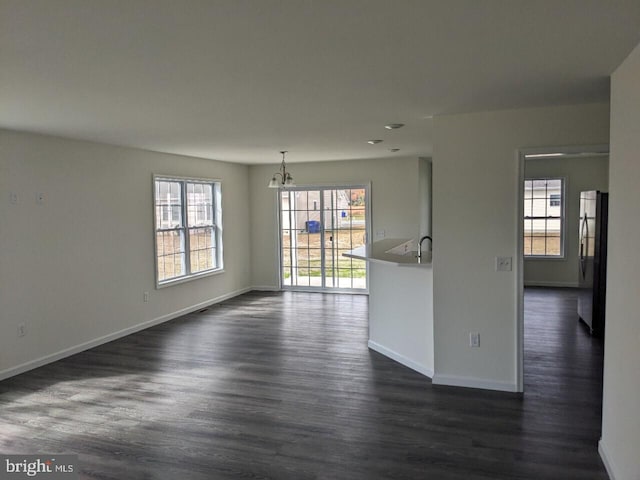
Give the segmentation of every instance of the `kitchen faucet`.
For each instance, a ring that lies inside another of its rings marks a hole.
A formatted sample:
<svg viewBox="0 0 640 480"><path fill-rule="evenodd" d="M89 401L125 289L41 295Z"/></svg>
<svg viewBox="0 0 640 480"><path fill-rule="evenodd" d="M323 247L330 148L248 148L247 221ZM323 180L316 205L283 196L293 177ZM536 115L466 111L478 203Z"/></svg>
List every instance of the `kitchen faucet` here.
<svg viewBox="0 0 640 480"><path fill-rule="evenodd" d="M417 258L420 259L422 255L422 242L427 239L428 239L432 242L433 242L431 237L427 235L425 235L419 240L417 248Z"/></svg>

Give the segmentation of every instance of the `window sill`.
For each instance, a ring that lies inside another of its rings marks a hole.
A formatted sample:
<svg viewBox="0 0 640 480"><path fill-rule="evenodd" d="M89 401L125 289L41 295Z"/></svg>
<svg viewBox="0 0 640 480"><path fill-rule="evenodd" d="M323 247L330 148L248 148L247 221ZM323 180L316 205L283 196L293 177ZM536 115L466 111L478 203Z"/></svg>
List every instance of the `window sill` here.
<svg viewBox="0 0 640 480"><path fill-rule="evenodd" d="M171 286L188 282L199 279L216 275L221 274L225 272L224 268L219 268L221 269L217 269L195 274L185 277L181 277L162 282L163 283L156 283L156 289L160 289Z"/></svg>
<svg viewBox="0 0 640 480"><path fill-rule="evenodd" d="M524 256L524 261L534 261L538 260L549 261L565 261L568 259L564 256Z"/></svg>

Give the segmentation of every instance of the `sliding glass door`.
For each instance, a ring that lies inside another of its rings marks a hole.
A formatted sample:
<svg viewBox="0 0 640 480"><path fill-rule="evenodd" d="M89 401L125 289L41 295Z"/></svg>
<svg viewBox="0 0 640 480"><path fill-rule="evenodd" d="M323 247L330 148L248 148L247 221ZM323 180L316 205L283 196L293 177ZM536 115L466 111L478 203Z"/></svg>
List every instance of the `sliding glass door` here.
<svg viewBox="0 0 640 480"><path fill-rule="evenodd" d="M367 291L367 273L366 262L341 256L343 253L366 244L368 232L368 187L359 185L344 187L323 187L283 189L279 193L280 229L280 265L281 283L286 289Z"/></svg>

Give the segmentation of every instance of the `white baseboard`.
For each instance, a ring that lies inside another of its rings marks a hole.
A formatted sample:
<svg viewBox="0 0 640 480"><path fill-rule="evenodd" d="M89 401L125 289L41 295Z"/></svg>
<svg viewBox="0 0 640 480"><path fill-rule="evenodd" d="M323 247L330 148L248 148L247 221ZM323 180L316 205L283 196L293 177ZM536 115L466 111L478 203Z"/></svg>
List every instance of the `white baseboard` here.
<svg viewBox="0 0 640 480"><path fill-rule="evenodd" d="M436 373L433 377L433 384L442 385L462 387L481 389L493 390L511 392L518 392L517 384L473 377L466 377L453 375L439 374Z"/></svg>
<svg viewBox="0 0 640 480"><path fill-rule="evenodd" d="M369 339L368 343L368 347L373 350L392 359L393 360L409 368L430 378L432 378L434 373L433 370L428 368L421 364L411 360L408 358Z"/></svg>
<svg viewBox="0 0 640 480"><path fill-rule="evenodd" d="M576 288L580 285L576 282L567 282L545 281L524 281L524 287L549 287L572 288Z"/></svg>
<svg viewBox="0 0 640 480"><path fill-rule="evenodd" d="M610 479L611 480L617 480L613 470L612 465L609 459L611 457L607 453L607 449L601 437L598 446L598 451Z"/></svg>
<svg viewBox="0 0 640 480"><path fill-rule="evenodd" d="M279 291L283 290L279 287L275 286L253 286L251 289L251 290L256 291Z"/></svg>
<svg viewBox="0 0 640 480"><path fill-rule="evenodd" d="M129 335L209 306L248 292L253 289L249 287L225 294L156 318L132 326L62 350L10 368L0 371L0 381L42 366L95 347Z"/></svg>

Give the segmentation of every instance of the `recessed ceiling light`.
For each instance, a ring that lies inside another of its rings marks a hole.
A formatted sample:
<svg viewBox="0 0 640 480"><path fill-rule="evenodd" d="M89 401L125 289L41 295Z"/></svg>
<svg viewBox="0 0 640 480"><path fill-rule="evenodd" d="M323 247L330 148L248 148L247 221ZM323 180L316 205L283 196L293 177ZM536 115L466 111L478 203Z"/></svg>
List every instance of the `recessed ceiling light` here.
<svg viewBox="0 0 640 480"><path fill-rule="evenodd" d="M402 128L405 125L401 123L391 123L393 124L388 124L383 128L390 130Z"/></svg>
<svg viewBox="0 0 640 480"><path fill-rule="evenodd" d="M367 143L373 145L378 144L384 141L380 139L375 139L367 141Z"/></svg>
<svg viewBox="0 0 640 480"><path fill-rule="evenodd" d="M392 148L390 149L389 150L389 151L394 153L400 151L400 149L398 148Z"/></svg>

